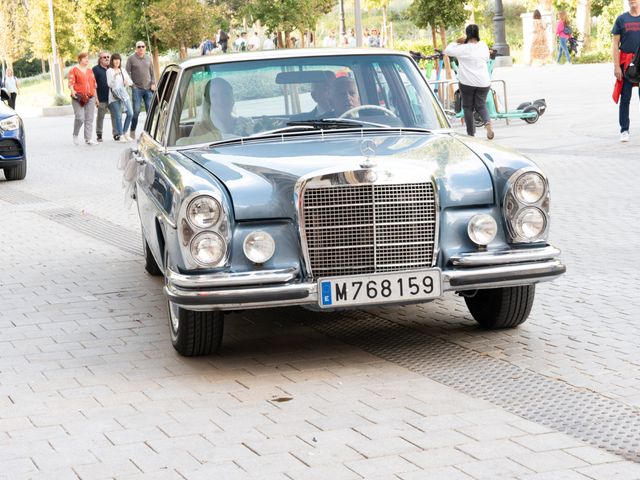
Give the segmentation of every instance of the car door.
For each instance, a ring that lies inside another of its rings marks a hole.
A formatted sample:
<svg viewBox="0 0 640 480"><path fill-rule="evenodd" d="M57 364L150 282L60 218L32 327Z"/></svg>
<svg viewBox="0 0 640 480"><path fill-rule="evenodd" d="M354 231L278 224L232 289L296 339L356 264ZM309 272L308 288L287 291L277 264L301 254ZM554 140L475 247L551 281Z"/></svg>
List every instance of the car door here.
<svg viewBox="0 0 640 480"><path fill-rule="evenodd" d="M141 164L136 183L138 208L144 237L158 265L162 265L164 247L163 242L164 235L159 231L169 226L174 227L172 219L172 208L175 203L174 197L179 194L173 182L167 174L170 169L171 158L165 147L165 140L170 114L172 102L175 92L179 71L177 67L167 67L160 80L157 92L153 99L138 146L138 154Z"/></svg>

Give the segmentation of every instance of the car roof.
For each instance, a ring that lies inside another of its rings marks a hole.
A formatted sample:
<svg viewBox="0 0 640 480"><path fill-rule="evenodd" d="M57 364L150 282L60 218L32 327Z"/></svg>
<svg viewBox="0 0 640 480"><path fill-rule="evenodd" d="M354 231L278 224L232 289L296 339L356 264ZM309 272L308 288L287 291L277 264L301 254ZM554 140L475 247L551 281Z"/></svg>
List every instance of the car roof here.
<svg viewBox="0 0 640 480"><path fill-rule="evenodd" d="M186 69L198 66L214 64L247 61L292 58L301 58L331 56L351 56L356 55L360 56L373 55L377 56L382 55L400 55L410 57L406 52L377 48L373 49L357 48L303 48L301 49L281 49L251 52L241 52L225 54L207 55L188 59L178 64L172 63L182 69Z"/></svg>

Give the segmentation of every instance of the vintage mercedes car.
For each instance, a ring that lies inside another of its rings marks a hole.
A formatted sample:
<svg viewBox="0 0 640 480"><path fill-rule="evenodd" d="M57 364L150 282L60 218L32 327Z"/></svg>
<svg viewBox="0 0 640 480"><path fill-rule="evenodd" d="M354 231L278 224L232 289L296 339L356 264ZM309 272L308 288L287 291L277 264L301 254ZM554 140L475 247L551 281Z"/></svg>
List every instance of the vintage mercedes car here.
<svg viewBox="0 0 640 480"><path fill-rule="evenodd" d="M151 275L164 275L171 339L176 351L185 356L204 355L220 349L225 311L297 305L318 309L338 309L385 304L402 304L432 301L451 291L463 295L471 313L481 326L492 329L516 327L527 319L534 300L535 283L554 279L565 271L556 248L548 244L550 191L547 177L531 160L489 142L456 135L414 61L404 53L376 49L364 50L301 49L211 56L193 59L165 68L136 151L132 149L122 161L131 196L136 199L142 226L146 269Z"/></svg>
<svg viewBox="0 0 640 480"><path fill-rule="evenodd" d="M2 101L0 103L0 167L4 172L5 180L21 180L25 178L27 170L27 161L26 157L24 128L21 118L4 102L8 102L9 96L5 89L0 89L0 97Z"/></svg>

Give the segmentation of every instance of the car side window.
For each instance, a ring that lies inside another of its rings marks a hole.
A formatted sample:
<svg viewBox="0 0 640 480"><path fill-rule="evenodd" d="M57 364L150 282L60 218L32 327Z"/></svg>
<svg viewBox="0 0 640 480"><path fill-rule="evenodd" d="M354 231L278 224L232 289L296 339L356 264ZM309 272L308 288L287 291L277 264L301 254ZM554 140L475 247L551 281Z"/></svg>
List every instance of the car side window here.
<svg viewBox="0 0 640 480"><path fill-rule="evenodd" d="M159 121L161 110L159 107L160 103L160 96L164 91L171 72L165 71L161 77L159 82L157 91L152 100L150 110L147 114L147 119L145 125L145 130L152 138L156 138L156 133Z"/></svg>
<svg viewBox="0 0 640 480"><path fill-rule="evenodd" d="M157 142L162 143L165 132L169 127L167 123L170 111L169 106L176 81L178 72L172 71L169 72L167 80L164 85L158 96L159 99L158 104L158 108L159 112L156 130L154 137Z"/></svg>

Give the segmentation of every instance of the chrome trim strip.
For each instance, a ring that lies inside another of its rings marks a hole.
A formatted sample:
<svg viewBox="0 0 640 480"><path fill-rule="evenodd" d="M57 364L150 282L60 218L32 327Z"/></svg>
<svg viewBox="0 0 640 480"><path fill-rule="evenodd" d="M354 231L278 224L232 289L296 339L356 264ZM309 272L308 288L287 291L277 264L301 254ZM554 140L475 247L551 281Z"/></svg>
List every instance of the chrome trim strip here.
<svg viewBox="0 0 640 480"><path fill-rule="evenodd" d="M536 283L551 280L566 272L566 267L557 259L539 262L513 265L493 266L459 270L448 270L443 272L443 291L456 291L504 287Z"/></svg>
<svg viewBox="0 0 640 480"><path fill-rule="evenodd" d="M166 272L167 281L174 286L192 289L233 287L251 285L255 285L281 283L289 282L295 279L298 273L298 269L293 267L285 269L250 272L205 274L197 275L186 275L178 273L168 268Z"/></svg>
<svg viewBox="0 0 640 480"><path fill-rule="evenodd" d="M558 257L561 252L558 248L550 245L541 248L499 251L490 251L467 253L450 257L450 263L455 266L472 267L496 265L542 261L552 259Z"/></svg>
<svg viewBox="0 0 640 480"><path fill-rule="evenodd" d="M291 284L276 286L214 291L201 291L185 290L169 283L163 288L168 300L177 305L192 310L200 311L213 310L239 310L310 304L317 304L317 287L316 283Z"/></svg>

